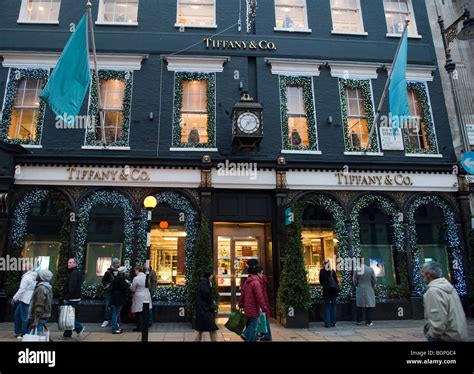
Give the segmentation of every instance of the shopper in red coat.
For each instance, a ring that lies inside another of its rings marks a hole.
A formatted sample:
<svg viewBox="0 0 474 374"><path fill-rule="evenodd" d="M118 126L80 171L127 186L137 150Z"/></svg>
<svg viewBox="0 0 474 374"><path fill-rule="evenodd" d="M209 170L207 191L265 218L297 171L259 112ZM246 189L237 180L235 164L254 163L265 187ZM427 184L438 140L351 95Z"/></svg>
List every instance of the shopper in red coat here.
<svg viewBox="0 0 474 374"><path fill-rule="evenodd" d="M263 294L265 301L265 310L267 326L267 333L261 336L259 336L259 339L263 341L271 341L272 337L270 328L270 324L269 320L271 316L270 311L270 305L267 288L267 278L264 274L263 268L259 270L261 271L258 274L259 278L262 288Z"/></svg>
<svg viewBox="0 0 474 374"><path fill-rule="evenodd" d="M249 267L249 275L242 289L238 307L243 308L248 319L248 323L245 334L246 340L249 342L256 342L257 338L257 331L256 333L259 318L261 312L266 312L266 303L261 281L258 274L261 270L258 266Z"/></svg>

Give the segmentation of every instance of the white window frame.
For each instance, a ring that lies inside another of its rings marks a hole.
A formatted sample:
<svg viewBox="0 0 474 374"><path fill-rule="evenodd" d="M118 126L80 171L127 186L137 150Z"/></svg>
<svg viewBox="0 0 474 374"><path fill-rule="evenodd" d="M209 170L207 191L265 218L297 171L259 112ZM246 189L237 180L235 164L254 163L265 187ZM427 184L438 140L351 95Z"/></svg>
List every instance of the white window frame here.
<svg viewBox="0 0 474 374"><path fill-rule="evenodd" d="M59 0L59 7L58 18L57 20L49 21L41 21L37 20L33 21L29 20L26 19L27 11L29 0L22 0L20 10L19 16L17 22L19 24L48 24L55 25L59 24L59 18L61 10L61 0Z"/></svg>
<svg viewBox="0 0 474 374"><path fill-rule="evenodd" d="M422 37L418 32L415 15L412 0L405 0L407 1L407 5L410 13L410 22L413 28L414 32L413 34L408 33L408 38L421 39ZM394 33L388 32L388 25L386 24L387 31L386 36L386 37L393 38L398 38L402 36L402 33ZM384 11L385 23L387 22L386 17L385 1L383 0L382 0L382 4L384 8Z"/></svg>
<svg viewBox="0 0 474 374"><path fill-rule="evenodd" d="M308 1L304 0L304 11L306 28L304 29L288 28L278 27L276 26L277 18L277 5L275 0L274 2L275 20L275 24L274 31L291 32L307 33L311 33L312 31L310 27L309 28L309 23L307 6L307 2Z"/></svg>
<svg viewBox="0 0 474 374"><path fill-rule="evenodd" d="M179 23L179 14L180 0L176 0L176 20L175 27L178 28L185 30L187 28L193 28L212 29L216 29L217 27L217 19L216 4L217 0L213 0L214 8L214 24L210 25L185 24L183 24Z"/></svg>
<svg viewBox="0 0 474 374"><path fill-rule="evenodd" d="M330 7L332 23L332 29L331 34L343 34L352 35L367 36L368 34L365 30L362 12L362 8L361 5L360 0L356 0L357 2L357 6L360 19L361 31L357 32L345 31L334 30L334 21L332 17L333 8L332 4L332 0L330 0Z"/></svg>
<svg viewBox="0 0 474 374"><path fill-rule="evenodd" d="M96 22L95 23L96 25L100 25L121 26L127 26L134 27L138 26L138 19L140 2L141 1L137 0L137 22L113 22L105 21L104 18L105 5L104 0L100 0L99 2L98 17Z"/></svg>

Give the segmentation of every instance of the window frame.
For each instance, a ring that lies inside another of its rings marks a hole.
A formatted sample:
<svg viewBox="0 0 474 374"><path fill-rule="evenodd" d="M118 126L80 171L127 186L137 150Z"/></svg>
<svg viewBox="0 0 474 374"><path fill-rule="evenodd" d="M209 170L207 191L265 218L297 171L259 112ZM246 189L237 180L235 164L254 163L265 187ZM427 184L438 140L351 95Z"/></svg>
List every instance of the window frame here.
<svg viewBox="0 0 474 374"><path fill-rule="evenodd" d="M137 6L137 21L135 22L115 22L105 21L104 17L105 9L105 4L104 0L100 0L99 3L98 13L97 20L95 23L97 25L102 25L107 26L105 25L114 26L124 26L135 27L139 25L138 20L139 12L140 0L136 0Z"/></svg>
<svg viewBox="0 0 474 374"><path fill-rule="evenodd" d="M57 20L40 21L40 20L33 21L31 20L27 20L27 9L29 2L29 0L22 0L21 2L19 16L17 20L18 25L19 24L43 24L58 25L59 23L59 19L61 11L61 0L57 0L59 3L58 16Z"/></svg>
<svg viewBox="0 0 474 374"><path fill-rule="evenodd" d="M354 35L367 36L368 34L365 30L361 4L360 0L356 0L357 4L358 13L359 13L360 24L361 30L357 32L347 31L336 30L334 26L333 8L333 0L330 0L330 10L332 23L332 27L331 34L341 34Z"/></svg>
<svg viewBox="0 0 474 374"><path fill-rule="evenodd" d="M410 38L421 39L422 37L418 32L418 31L414 10L412 0L403 0L407 2L408 9L409 13L410 23L412 25L413 29L413 33L408 32L408 38ZM384 10L384 14L386 26L386 37L389 37L398 38L402 36L402 33L394 33L389 31L388 26L389 28L387 21L387 11L385 7L385 0L383 0L382 3ZM392 10L392 12L388 11L391 13L395 13ZM400 15L400 12L396 13Z"/></svg>
<svg viewBox="0 0 474 374"><path fill-rule="evenodd" d="M129 144L131 121L131 117L133 89L133 71L118 71L103 69L98 69L99 81L108 80L119 80L125 82L125 88L122 109L122 123L120 140L118 140L112 143L104 143L96 138L97 127L96 123L98 114L98 107L99 103L97 98L97 84L94 72L92 70L92 77L89 92L89 97L87 115L88 115L87 126L85 132L84 145L81 149L87 149L96 147L107 148L122 150L130 150ZM95 125L91 125L90 121L92 118ZM102 77L115 76L107 79ZM93 90L95 94L94 101L93 98Z"/></svg>
<svg viewBox="0 0 474 374"><path fill-rule="evenodd" d="M277 5L276 0L274 0L275 23L274 31L285 32L295 32L306 33L310 33L313 31L312 30L309 26L308 10L307 5L307 0L303 0L304 2L304 8L305 26L307 26L303 29L291 28L286 28L277 26Z"/></svg>
<svg viewBox="0 0 474 374"><path fill-rule="evenodd" d="M211 25L188 24L185 24L179 23L180 0L176 0L176 18L175 27L180 29L183 28L183 29L190 28L214 29L218 28L217 23L217 0L213 0L213 6L214 10L213 14L214 18L214 23Z"/></svg>

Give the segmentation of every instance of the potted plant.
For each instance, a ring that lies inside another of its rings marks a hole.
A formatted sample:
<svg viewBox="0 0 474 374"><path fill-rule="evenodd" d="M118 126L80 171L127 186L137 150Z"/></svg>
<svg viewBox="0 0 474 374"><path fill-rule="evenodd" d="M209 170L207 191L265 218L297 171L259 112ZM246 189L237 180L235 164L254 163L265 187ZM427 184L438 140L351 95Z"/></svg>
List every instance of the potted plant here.
<svg viewBox="0 0 474 374"><path fill-rule="evenodd" d="M309 311L311 304L311 293L307 278L307 273L304 264L301 230L300 214L295 213L295 220L288 228L286 242L284 250L284 260L277 300L281 323L288 328L308 328L309 324Z"/></svg>

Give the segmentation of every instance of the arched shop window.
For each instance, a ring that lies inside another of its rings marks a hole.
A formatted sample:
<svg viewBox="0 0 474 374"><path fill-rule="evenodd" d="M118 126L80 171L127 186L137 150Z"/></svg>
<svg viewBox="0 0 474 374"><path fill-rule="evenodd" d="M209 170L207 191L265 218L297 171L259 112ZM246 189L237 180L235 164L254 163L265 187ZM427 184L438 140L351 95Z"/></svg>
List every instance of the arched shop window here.
<svg viewBox="0 0 474 374"><path fill-rule="evenodd" d="M334 229L334 222L331 214L321 207L317 205L313 205L306 208L303 213L302 232L302 240L305 266L308 274L308 280L310 284L320 284L319 277L319 273L322 267L325 259L330 259L334 268L338 252L338 241ZM338 271L338 277L340 276Z"/></svg>
<svg viewBox="0 0 474 374"><path fill-rule="evenodd" d="M112 258L117 258L122 261L123 256L124 230L124 225L123 210L119 207L97 204L91 209L87 235L85 268L85 283L100 283L105 272L110 267Z"/></svg>
<svg viewBox="0 0 474 374"><path fill-rule="evenodd" d="M449 280L451 280L451 275L449 269L448 259L445 238L445 233L442 212L439 208L433 205L420 205L415 212L415 227L417 235L417 248L420 254L421 264L430 261L435 261L440 264L443 272L443 277L445 277Z"/></svg>
<svg viewBox="0 0 474 374"><path fill-rule="evenodd" d="M26 234L23 248L21 254L23 258L34 258L36 268L49 269L55 277L57 276L61 246L61 234L63 223L63 210L51 199L45 199L32 205L27 222Z"/></svg>
<svg viewBox="0 0 474 374"><path fill-rule="evenodd" d="M385 214L378 208L376 204L371 204L361 211L359 218L361 247L361 255L364 259L365 265L373 268L376 276L378 285L395 285L397 283L397 276L395 271L396 257L396 252L393 243L392 236L391 220L389 216Z"/></svg>
<svg viewBox="0 0 474 374"><path fill-rule="evenodd" d="M165 285L185 285L186 281L185 275L186 237L185 223L181 212L165 206L159 206L153 210L152 220L150 258L152 269L156 271L158 284Z"/></svg>

